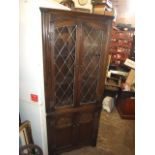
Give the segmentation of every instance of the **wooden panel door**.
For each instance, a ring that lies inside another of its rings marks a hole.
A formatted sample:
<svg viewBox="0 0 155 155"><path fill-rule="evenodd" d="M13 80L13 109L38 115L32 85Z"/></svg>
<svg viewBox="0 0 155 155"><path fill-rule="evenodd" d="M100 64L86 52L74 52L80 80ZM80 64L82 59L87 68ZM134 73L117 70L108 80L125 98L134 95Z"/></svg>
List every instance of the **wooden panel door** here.
<svg viewBox="0 0 155 155"><path fill-rule="evenodd" d="M94 113L92 112L85 111L87 112L82 112L78 114L77 119L77 125L79 129L78 128L79 132L79 136L78 139L79 137L78 141L79 139L79 144L87 144L89 143L90 145L93 139L93 127L94 117Z"/></svg>
<svg viewBox="0 0 155 155"><path fill-rule="evenodd" d="M89 105L84 105L75 109L76 113L75 111L73 121L73 126L74 126L72 134L73 136L72 138L73 146L77 145L78 146L87 145L91 145L95 146L96 144L98 129L99 122L100 110L101 110L100 107L96 107L92 105L88 106Z"/></svg>
<svg viewBox="0 0 155 155"><path fill-rule="evenodd" d="M48 139L48 143L49 153L52 155L56 152L61 151L59 150L67 149L72 147L74 143L74 133L76 129L75 127L74 120L74 114L72 113L68 113L70 114L61 114L59 115L55 114L51 116L47 116L47 125Z"/></svg>
<svg viewBox="0 0 155 155"><path fill-rule="evenodd" d="M49 152L52 154L56 152L60 152L65 149L65 150L72 147L77 144L77 137L78 135L77 130L78 130L74 120L75 114L70 110L69 114L64 113L65 109L69 109L75 106L76 84L76 76L78 68L77 67L77 56L76 58L77 50L77 25L74 18L63 16L55 16L55 20L50 23L50 30L51 38L50 45L52 54L51 61L52 68L51 72L52 76L52 84L51 88L54 90L51 92L52 100L52 104L50 104L51 108L52 116L48 120L47 124L48 128L48 134ZM63 113L56 114L60 109L64 109Z"/></svg>
<svg viewBox="0 0 155 155"><path fill-rule="evenodd" d="M76 123L79 131L79 135L78 140L79 144L88 145L96 145L98 129L100 112L101 112L102 101L103 97L105 75L106 69L106 59L108 44L109 37L107 37L107 32L109 27L108 24L106 24L99 22L99 23L91 21L85 22L87 21L81 21L81 28L80 26L81 34L81 40L79 58L79 71L80 69L78 76L79 81L78 82L77 105L80 107L88 106L94 105L94 108L90 111L88 110L79 112L79 114L77 118L77 123Z"/></svg>

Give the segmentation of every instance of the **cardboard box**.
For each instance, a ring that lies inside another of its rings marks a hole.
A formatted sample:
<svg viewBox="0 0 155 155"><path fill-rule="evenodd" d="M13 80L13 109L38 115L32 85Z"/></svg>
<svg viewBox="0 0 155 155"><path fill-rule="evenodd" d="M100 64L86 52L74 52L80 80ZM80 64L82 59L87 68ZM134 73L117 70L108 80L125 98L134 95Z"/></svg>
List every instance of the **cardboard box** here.
<svg viewBox="0 0 155 155"><path fill-rule="evenodd" d="M135 70L131 69L128 75L125 83L129 85L130 86L132 86L134 84L135 80Z"/></svg>
<svg viewBox="0 0 155 155"><path fill-rule="evenodd" d="M130 59L127 58L125 62L124 63L125 65L134 69L135 69L135 62Z"/></svg>

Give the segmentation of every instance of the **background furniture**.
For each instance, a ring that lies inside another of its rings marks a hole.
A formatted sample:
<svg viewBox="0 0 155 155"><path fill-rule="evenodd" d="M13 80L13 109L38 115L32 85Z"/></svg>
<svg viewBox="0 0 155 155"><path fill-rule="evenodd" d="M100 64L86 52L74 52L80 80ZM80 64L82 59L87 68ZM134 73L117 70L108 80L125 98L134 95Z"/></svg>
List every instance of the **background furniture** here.
<svg viewBox="0 0 155 155"><path fill-rule="evenodd" d="M99 120L102 104L107 61L107 53L112 21L113 17L89 14L89 13L54 10L41 8L42 15L43 39L43 46L44 78L46 110L48 146L49 154L51 155L86 145L91 145L95 146L97 137Z"/></svg>
<svg viewBox="0 0 155 155"><path fill-rule="evenodd" d="M134 58L134 42L135 41L134 30L135 29L131 28L124 27L128 25L122 25L119 27L113 26L111 39L109 49L108 64L107 69L107 73L105 83L106 87L106 91L116 92L118 92L114 94L118 94L118 93L121 88L123 83L125 83L126 80L130 70L130 67L124 65L125 60L128 58L132 60L136 59Z"/></svg>
<svg viewBox="0 0 155 155"><path fill-rule="evenodd" d="M19 155L43 155L43 152L39 146L34 144L30 144L22 146L21 146L19 150Z"/></svg>
<svg viewBox="0 0 155 155"><path fill-rule="evenodd" d="M135 92L121 91L120 90L116 103L116 107L121 117L127 119L135 119Z"/></svg>
<svg viewBox="0 0 155 155"><path fill-rule="evenodd" d="M26 122L20 123L19 130L19 145L20 143L19 151L19 155L34 155L32 154L39 155L43 155L43 151L41 149L38 145L33 144L33 140L32 135L30 122L28 121L24 121Z"/></svg>
<svg viewBox="0 0 155 155"><path fill-rule="evenodd" d="M25 121L22 123L20 123L19 130L19 136L20 144L22 145L33 144L33 140L32 135L30 122L29 121Z"/></svg>
<svg viewBox="0 0 155 155"><path fill-rule="evenodd" d="M127 58L130 58L131 54L132 52L133 54L134 34L134 30L130 28L131 29L123 30L116 27L113 27L112 32L111 40L110 44L109 53L112 57L111 56L111 61L110 66L123 67L124 67L124 63Z"/></svg>

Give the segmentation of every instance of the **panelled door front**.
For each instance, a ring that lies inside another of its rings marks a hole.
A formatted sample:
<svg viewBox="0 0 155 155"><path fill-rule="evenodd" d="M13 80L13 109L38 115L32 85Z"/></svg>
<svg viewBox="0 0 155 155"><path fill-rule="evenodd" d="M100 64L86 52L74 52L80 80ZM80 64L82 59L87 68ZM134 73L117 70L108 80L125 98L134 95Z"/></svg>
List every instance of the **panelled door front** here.
<svg viewBox="0 0 155 155"><path fill-rule="evenodd" d="M103 85L104 81L101 77L102 73L104 70L103 66L105 59L104 55L107 47L106 46L106 29L107 29L106 25L105 25L101 23L97 24L90 21L89 22L83 21L81 19L81 26L80 24L81 32L81 46L79 56L79 66L80 70L78 75L79 79L77 102L78 106L88 106L95 105L93 110L90 111L80 112L78 116L78 124L77 122L79 129L79 143L86 143L95 144L96 142L97 133L96 130L96 126L98 126L99 117L101 109L96 110L95 106L100 104L101 106L101 100L103 93L103 88L101 91L100 86Z"/></svg>
<svg viewBox="0 0 155 155"><path fill-rule="evenodd" d="M76 143L77 139L78 131L75 120L76 120L76 113L71 111L76 105L76 90L77 84L78 64L77 47L78 41L77 37L78 33L78 26L75 19L70 17L60 16L54 16L50 22L49 29L50 39L49 44L51 55L50 59L51 59L50 63L51 67L51 77L52 81L51 88L50 93L51 91L51 96L50 111L48 112L49 116L47 116L48 138L49 152L57 152L57 151L72 147ZM65 110L69 109L68 114Z"/></svg>

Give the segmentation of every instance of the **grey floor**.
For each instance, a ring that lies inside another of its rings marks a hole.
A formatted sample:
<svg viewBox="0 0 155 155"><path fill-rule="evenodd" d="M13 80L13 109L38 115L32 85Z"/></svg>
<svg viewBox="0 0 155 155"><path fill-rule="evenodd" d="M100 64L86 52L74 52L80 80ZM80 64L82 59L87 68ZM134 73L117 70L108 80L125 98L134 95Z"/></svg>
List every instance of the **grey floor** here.
<svg viewBox="0 0 155 155"><path fill-rule="evenodd" d="M105 151L105 150L94 147L87 146L89 147L85 147L75 150L61 154L62 155L115 155L113 153Z"/></svg>
<svg viewBox="0 0 155 155"><path fill-rule="evenodd" d="M97 148L100 148L109 151L113 152L116 155L134 155L135 153L135 121L133 120L122 119L116 109L115 107L111 113L107 113L106 111L102 111L101 116L99 129L97 145Z"/></svg>

